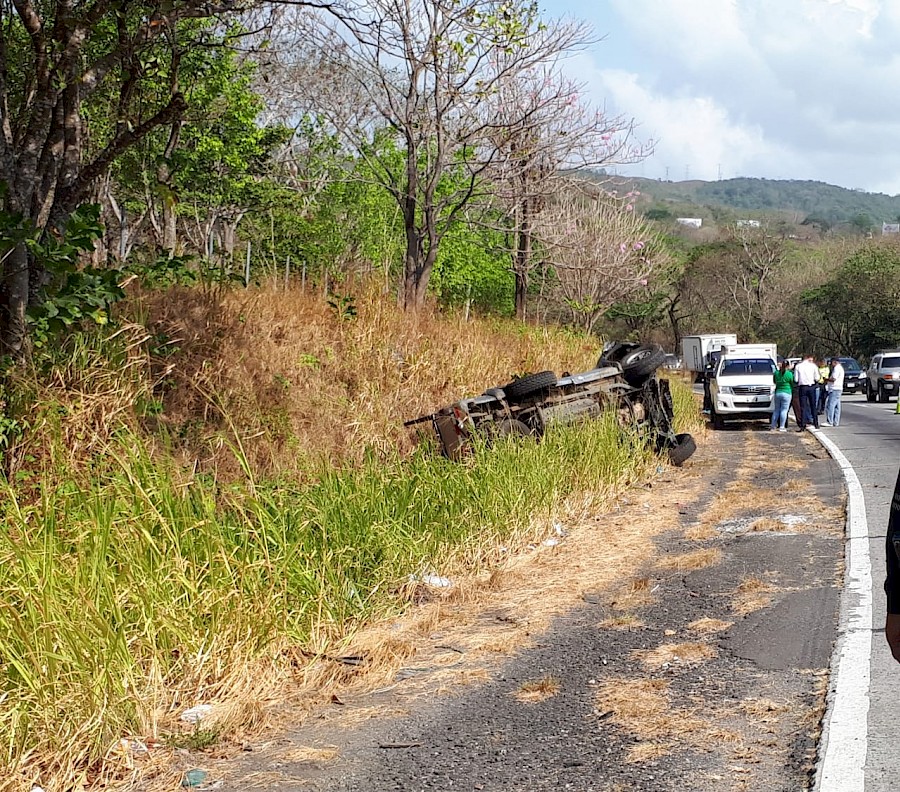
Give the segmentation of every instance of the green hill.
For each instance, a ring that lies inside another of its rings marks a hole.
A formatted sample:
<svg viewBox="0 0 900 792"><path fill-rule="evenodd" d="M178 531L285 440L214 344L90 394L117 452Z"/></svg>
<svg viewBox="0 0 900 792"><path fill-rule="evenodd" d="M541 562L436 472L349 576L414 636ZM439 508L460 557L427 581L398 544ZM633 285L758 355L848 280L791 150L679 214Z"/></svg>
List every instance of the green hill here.
<svg viewBox="0 0 900 792"><path fill-rule="evenodd" d="M683 215L692 207L708 210L696 212L696 216L720 215L723 208L749 213L803 215L799 219L824 221L831 226L845 224L859 225L863 223L879 227L884 222L895 223L900 219L900 197L849 189L814 181L739 178L709 182L696 180L675 182L632 177L624 180L626 185L641 192L643 198L642 205L645 210L651 206L668 209L677 215Z"/></svg>

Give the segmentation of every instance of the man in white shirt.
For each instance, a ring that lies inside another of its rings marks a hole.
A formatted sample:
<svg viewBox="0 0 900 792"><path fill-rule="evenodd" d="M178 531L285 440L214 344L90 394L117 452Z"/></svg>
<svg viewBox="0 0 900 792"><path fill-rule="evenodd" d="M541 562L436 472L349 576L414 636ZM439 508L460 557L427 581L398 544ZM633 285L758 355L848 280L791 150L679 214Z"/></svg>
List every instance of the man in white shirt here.
<svg viewBox="0 0 900 792"><path fill-rule="evenodd" d="M794 378L798 385L802 422L798 427L797 431L802 431L811 423L818 430L817 399L817 386L819 378L819 370L812 355L807 355L794 367Z"/></svg>
<svg viewBox="0 0 900 792"><path fill-rule="evenodd" d="M826 381L825 422L825 426L838 427L841 413L841 397L844 381L844 370L838 358L832 358L830 364L830 375Z"/></svg>

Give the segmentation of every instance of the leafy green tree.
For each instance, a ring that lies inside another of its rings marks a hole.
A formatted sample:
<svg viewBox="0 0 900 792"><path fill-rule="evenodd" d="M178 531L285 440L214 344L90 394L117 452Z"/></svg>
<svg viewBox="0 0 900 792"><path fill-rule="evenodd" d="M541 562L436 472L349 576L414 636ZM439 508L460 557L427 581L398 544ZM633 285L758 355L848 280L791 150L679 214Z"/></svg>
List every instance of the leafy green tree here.
<svg viewBox="0 0 900 792"><path fill-rule="evenodd" d="M900 302L900 247L894 242L869 244L849 257L830 280L822 285L804 292L800 300L799 319L810 343L818 348L839 351L845 354L869 357L880 348L900 346L900 316L897 312L897 306Z"/></svg>
<svg viewBox="0 0 900 792"><path fill-rule="evenodd" d="M210 45L219 23L256 5L255 0L216 4L201 0L169 0L162 2L35 0L0 0L0 106L3 110L0 128L0 179L6 186L0 209L18 215L43 234L61 231L68 216L81 204L122 155L159 129L170 129L170 141L191 102L188 85L181 85L182 64ZM24 244L17 245L4 260L0 296L0 345L7 352L21 357L27 347L26 308L38 300L46 272ZM91 117L91 108L110 107L104 118ZM194 23L216 17L216 28ZM300 5L317 5L301 0Z"/></svg>

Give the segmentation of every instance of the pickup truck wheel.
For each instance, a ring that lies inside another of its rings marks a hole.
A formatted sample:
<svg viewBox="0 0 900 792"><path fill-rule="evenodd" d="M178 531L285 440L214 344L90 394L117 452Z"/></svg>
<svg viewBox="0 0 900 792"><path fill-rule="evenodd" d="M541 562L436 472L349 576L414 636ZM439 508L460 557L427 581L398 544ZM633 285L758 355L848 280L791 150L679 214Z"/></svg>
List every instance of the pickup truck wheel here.
<svg viewBox="0 0 900 792"><path fill-rule="evenodd" d="M691 457L696 450L696 443L691 434L686 433L676 435L676 443L668 449L668 454L670 462L676 466L681 466L687 459Z"/></svg>
<svg viewBox="0 0 900 792"><path fill-rule="evenodd" d="M611 346L602 354L597 363L597 368L602 368L615 365L621 361L625 355L637 346L634 342L617 342Z"/></svg>
<svg viewBox="0 0 900 792"><path fill-rule="evenodd" d="M557 383L558 379L554 371L543 371L533 374L527 375L519 379L514 380L503 387L507 400L512 403L517 403L529 396L549 389Z"/></svg>
<svg viewBox="0 0 900 792"><path fill-rule="evenodd" d="M878 401L881 403L885 403L889 401L889 395L885 390L882 384L879 383L878 388Z"/></svg>
<svg viewBox="0 0 900 792"><path fill-rule="evenodd" d="M526 424L516 419L504 419L498 423L496 430L497 437L531 436L532 432Z"/></svg>
<svg viewBox="0 0 900 792"><path fill-rule="evenodd" d="M620 362L625 380L634 387L639 387L647 381L665 360L665 352L659 345L640 347L625 355Z"/></svg>
<svg viewBox="0 0 900 792"><path fill-rule="evenodd" d="M711 420L712 428L718 430L724 429L724 418L719 414L718 414L713 407L710 414Z"/></svg>
<svg viewBox="0 0 900 792"><path fill-rule="evenodd" d="M875 394L871 386L867 381L865 385L865 390L866 398L868 402L875 402Z"/></svg>

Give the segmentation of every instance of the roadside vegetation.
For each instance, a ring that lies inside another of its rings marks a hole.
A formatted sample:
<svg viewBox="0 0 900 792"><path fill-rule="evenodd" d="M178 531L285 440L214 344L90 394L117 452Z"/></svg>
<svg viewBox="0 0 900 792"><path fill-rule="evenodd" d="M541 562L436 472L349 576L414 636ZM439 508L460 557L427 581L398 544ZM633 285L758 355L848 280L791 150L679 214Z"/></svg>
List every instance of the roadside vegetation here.
<svg viewBox="0 0 900 792"><path fill-rule="evenodd" d="M456 578L500 564L569 509L585 509L645 477L660 462L611 418L552 433L543 441L479 449L461 465L440 460L429 440L403 428L403 421L531 371L583 371L595 365L603 338L660 342L671 350L687 332L737 331L743 340L775 340L784 353L802 350L859 354L900 340L895 318L898 247L792 216L764 217L750 227L715 209L716 227L685 233L668 211L598 173L647 156L630 120L592 108L562 65L593 38L578 21L551 19L532 3L485 0L305 4L177 0L164 4L0 2L0 105L9 110L0 131L0 508L6 529L0 537L0 789L79 789L132 772L115 748L121 738L150 737L175 745L202 738L178 724L183 708L214 699L232 708L202 741L252 726L261 701L318 658L337 650L358 625L415 603L428 576ZM689 387L674 389L679 432L697 428Z"/></svg>
<svg viewBox="0 0 900 792"><path fill-rule="evenodd" d="M180 745L199 738L177 718L184 708L203 703L225 704L226 713L201 738L213 741L253 722L252 713L302 668L339 649L359 625L411 606L430 575L454 580L498 567L574 509L583 510L646 478L659 462L637 437L613 417L550 433L541 443L513 442L479 450L462 463L450 463L402 427L402 420L534 368L588 368L596 362L597 340L561 330L524 327L512 321L423 314L414 326L389 301L361 294L351 320L318 296L267 289L199 292L175 289L132 296L122 307L118 331L80 335L40 357L41 370L8 382L6 397L32 406L6 427L8 471L2 499L0 647L4 695L0 736L11 749L5 758L0 790L36 783L52 790L128 776L128 764L113 750L123 736ZM219 322L202 336L190 324L199 298ZM690 390L675 387L682 431L695 420ZM125 312L143 316L143 324L124 321Z"/></svg>

